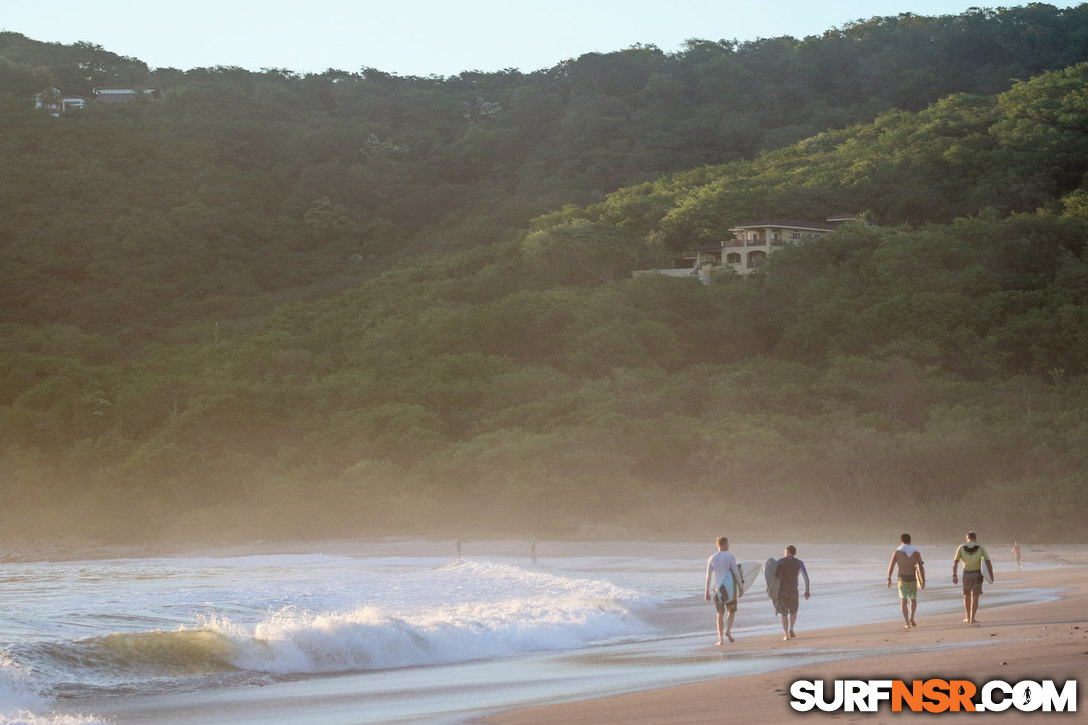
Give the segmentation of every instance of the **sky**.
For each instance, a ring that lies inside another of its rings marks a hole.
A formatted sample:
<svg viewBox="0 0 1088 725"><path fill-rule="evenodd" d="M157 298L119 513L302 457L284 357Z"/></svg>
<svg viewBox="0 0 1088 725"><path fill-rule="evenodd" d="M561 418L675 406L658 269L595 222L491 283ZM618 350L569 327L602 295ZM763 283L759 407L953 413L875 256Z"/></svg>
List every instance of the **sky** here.
<svg viewBox="0 0 1088 725"><path fill-rule="evenodd" d="M969 8L1025 5L1017 0L989 4L975 0L519 0L173 0L28 0L6 3L0 14L0 30L17 32L35 40L68 44L85 40L117 54L142 60L153 68L239 67L254 71L273 67L303 74L335 69L353 72L369 67L401 76L449 76L472 70L488 72L514 68L526 73L547 68L589 52L612 52L643 43L674 53L689 39L746 41L785 35L803 38L859 20L905 13L930 16L960 14ZM1051 2L1059 8L1079 4Z"/></svg>

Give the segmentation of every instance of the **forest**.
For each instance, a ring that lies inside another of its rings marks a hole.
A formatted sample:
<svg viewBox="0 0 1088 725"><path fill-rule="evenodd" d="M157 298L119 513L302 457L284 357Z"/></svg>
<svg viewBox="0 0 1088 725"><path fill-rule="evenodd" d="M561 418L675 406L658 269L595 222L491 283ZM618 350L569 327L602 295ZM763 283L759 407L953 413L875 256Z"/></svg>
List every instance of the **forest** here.
<svg viewBox="0 0 1088 725"><path fill-rule="evenodd" d="M286 69L156 69L88 42L60 45L0 32L0 541L143 543L406 535L712 539L722 528L757 539L786 529L804 540L868 540L904 530L953 539L973 527L991 541L1082 541L1088 491L1088 9L1034 4L951 16L871 18L804 39L691 40L675 54L650 46L585 55L546 69L417 78L366 68L301 75ZM721 272L708 284L636 271L668 266L686 249L726 239L733 225L769 218L822 220L845 211L856 219L818 240L782 249L751 275ZM90 99L86 108L54 114L35 107L34 95L49 88ZM154 89L126 104L95 104L95 88Z"/></svg>

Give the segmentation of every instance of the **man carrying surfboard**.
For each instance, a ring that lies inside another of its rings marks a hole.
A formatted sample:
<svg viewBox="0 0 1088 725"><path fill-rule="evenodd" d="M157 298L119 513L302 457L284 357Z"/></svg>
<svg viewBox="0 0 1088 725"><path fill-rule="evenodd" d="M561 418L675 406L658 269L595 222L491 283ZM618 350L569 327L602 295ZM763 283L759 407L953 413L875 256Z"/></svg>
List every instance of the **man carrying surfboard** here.
<svg viewBox="0 0 1088 725"><path fill-rule="evenodd" d="M919 587L924 589L925 585L924 563L919 551L911 545L911 535L904 532L901 536L901 544L893 553L888 569L887 585L890 589L893 572L898 568L898 591L901 609L906 629L916 625L915 614L917 606L917 592Z"/></svg>
<svg viewBox="0 0 1088 725"><path fill-rule="evenodd" d="M799 604L799 597L798 574L803 575L806 587L804 595L806 601L810 596L810 582L804 563L796 557L796 546L788 545L785 550L783 558L777 560L775 574L778 580L778 596L774 606L780 614L784 633L783 641L796 637L794 629L797 617Z"/></svg>
<svg viewBox="0 0 1088 725"><path fill-rule="evenodd" d="M727 537L720 537L716 540L718 551L708 558L705 592L706 601L711 601L711 592L714 591L714 600L717 613L717 628L718 638L717 645L722 645L725 639L734 642L731 631L737 608L737 600L743 593L741 573L734 555L729 552L729 542Z"/></svg>
<svg viewBox="0 0 1088 725"><path fill-rule="evenodd" d="M993 582L993 566L985 547L977 543L977 534L972 531L966 534L966 542L958 547L954 557L953 566L953 584L957 583L957 574L958 564L962 561L964 565L962 586L965 612L964 623L975 624L984 577L988 582ZM983 571L983 561L985 561L986 572Z"/></svg>

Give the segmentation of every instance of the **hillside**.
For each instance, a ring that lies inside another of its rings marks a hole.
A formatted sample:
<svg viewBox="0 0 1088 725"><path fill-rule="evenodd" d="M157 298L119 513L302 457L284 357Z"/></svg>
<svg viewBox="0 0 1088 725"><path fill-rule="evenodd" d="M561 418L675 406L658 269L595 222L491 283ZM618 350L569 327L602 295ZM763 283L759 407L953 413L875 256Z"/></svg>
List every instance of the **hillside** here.
<svg viewBox="0 0 1088 725"><path fill-rule="evenodd" d="M544 70L422 78L393 76L378 69L336 70L302 76L281 68L254 73L235 68L155 69L87 42L65 47L0 32L0 167L0 285L0 323L64 326L95 337L86 343L99 354L125 358L150 341L196 340L216 322L221 335L247 331L278 303L319 298L353 286L407 257L507 240L538 214L600 201L607 193L676 172L743 159L894 111L918 112L951 93L994 95L1038 74L1088 61L1088 4L1068 9L1036 4L931 18L907 14L853 24L802 40L785 37L748 42L693 40L677 54L644 45L608 54L588 54ZM110 85L153 88L162 94L156 102L105 106L91 102L84 112L55 119L30 109L31 96L48 87L83 96ZM882 223L949 221L951 209L924 216L905 208L888 212ZM868 200L837 200L836 211L850 210Z"/></svg>
<svg viewBox="0 0 1088 725"><path fill-rule="evenodd" d="M1087 64L1071 64L996 90L976 87L909 109L886 100L841 105L836 114L873 113L830 129L823 121L794 143L756 148L707 149L693 130L675 132L689 155L655 170L652 122L629 131L615 166L574 162L575 68L625 67L643 85L585 85L593 104L645 95L649 77L629 70L637 58L679 69L707 52L734 59L765 52L830 54L843 37L985 25L998 16L1050 19L1052 32L1069 32L1080 12L1035 6L945 19L888 18L828 33L824 38L734 46L697 43L674 57L646 48L579 59L553 71L473 78L475 99L504 86L511 95L468 114L466 79L401 79L372 72L303 78L220 69L167 73L178 82L160 100L49 118L18 108L13 92L1 110L14 130L0 141L13 173L4 177L0 256L4 290L0 398L0 495L8 538L68 534L109 541L430 533L436 535L684 536L716 531L726 514L748 535L863 536L889 528L936 532L976 527L995 537L1079 540L1088 503L1084 445L1088 315ZM630 275L756 216L821 217L846 208L868 219L811 244L779 252L759 274L721 277L712 284ZM550 128L529 145L506 113L548 74L566 79ZM346 110L345 97L382 88L387 101ZM442 166L470 135L481 141L463 165ZM13 38L3 37L0 51L11 79ZM522 154L484 152L501 136ZM809 103L825 107L843 93L813 94ZM690 121L691 114L660 114L660 125ZM1010 49L1022 68L1039 61ZM587 142L582 160L605 151ZM731 96L706 92L722 108ZM963 77L994 78L976 67Z"/></svg>

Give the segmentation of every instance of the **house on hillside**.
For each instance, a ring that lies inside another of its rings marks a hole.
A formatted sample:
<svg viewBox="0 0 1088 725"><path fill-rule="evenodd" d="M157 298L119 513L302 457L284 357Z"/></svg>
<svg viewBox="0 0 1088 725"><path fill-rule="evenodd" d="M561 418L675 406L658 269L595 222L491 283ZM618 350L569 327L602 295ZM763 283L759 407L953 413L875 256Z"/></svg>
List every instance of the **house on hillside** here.
<svg viewBox="0 0 1088 725"><path fill-rule="evenodd" d="M69 110L81 109L86 106L87 101L84 97L65 94L55 87L44 90L34 95L35 108L46 110L56 117Z"/></svg>
<svg viewBox="0 0 1088 725"><path fill-rule="evenodd" d="M713 272L724 267L730 267L740 274L747 274L765 264L769 255L787 246L795 246L833 232L844 223L856 219L855 215L844 214L830 217L825 224L798 220L764 220L729 228L732 238L686 250L678 257L675 269L649 270L641 271L634 274L659 273L674 276L690 276L698 278L707 284Z"/></svg>
<svg viewBox="0 0 1088 725"><path fill-rule="evenodd" d="M98 103L113 104L127 103L143 95L150 98L159 98L159 91L152 89L120 88L97 88L93 90L93 95L90 100L81 96L66 94L56 88L50 88L37 93L34 97L36 108L48 110L56 118L63 112L85 108L90 101Z"/></svg>
<svg viewBox="0 0 1088 725"><path fill-rule="evenodd" d="M732 239L721 242L722 251L719 263L731 266L741 274L745 274L764 265L769 255L788 245L798 245L835 231L836 227L826 223L816 223L798 220L767 220L734 227L728 230L734 235Z"/></svg>

